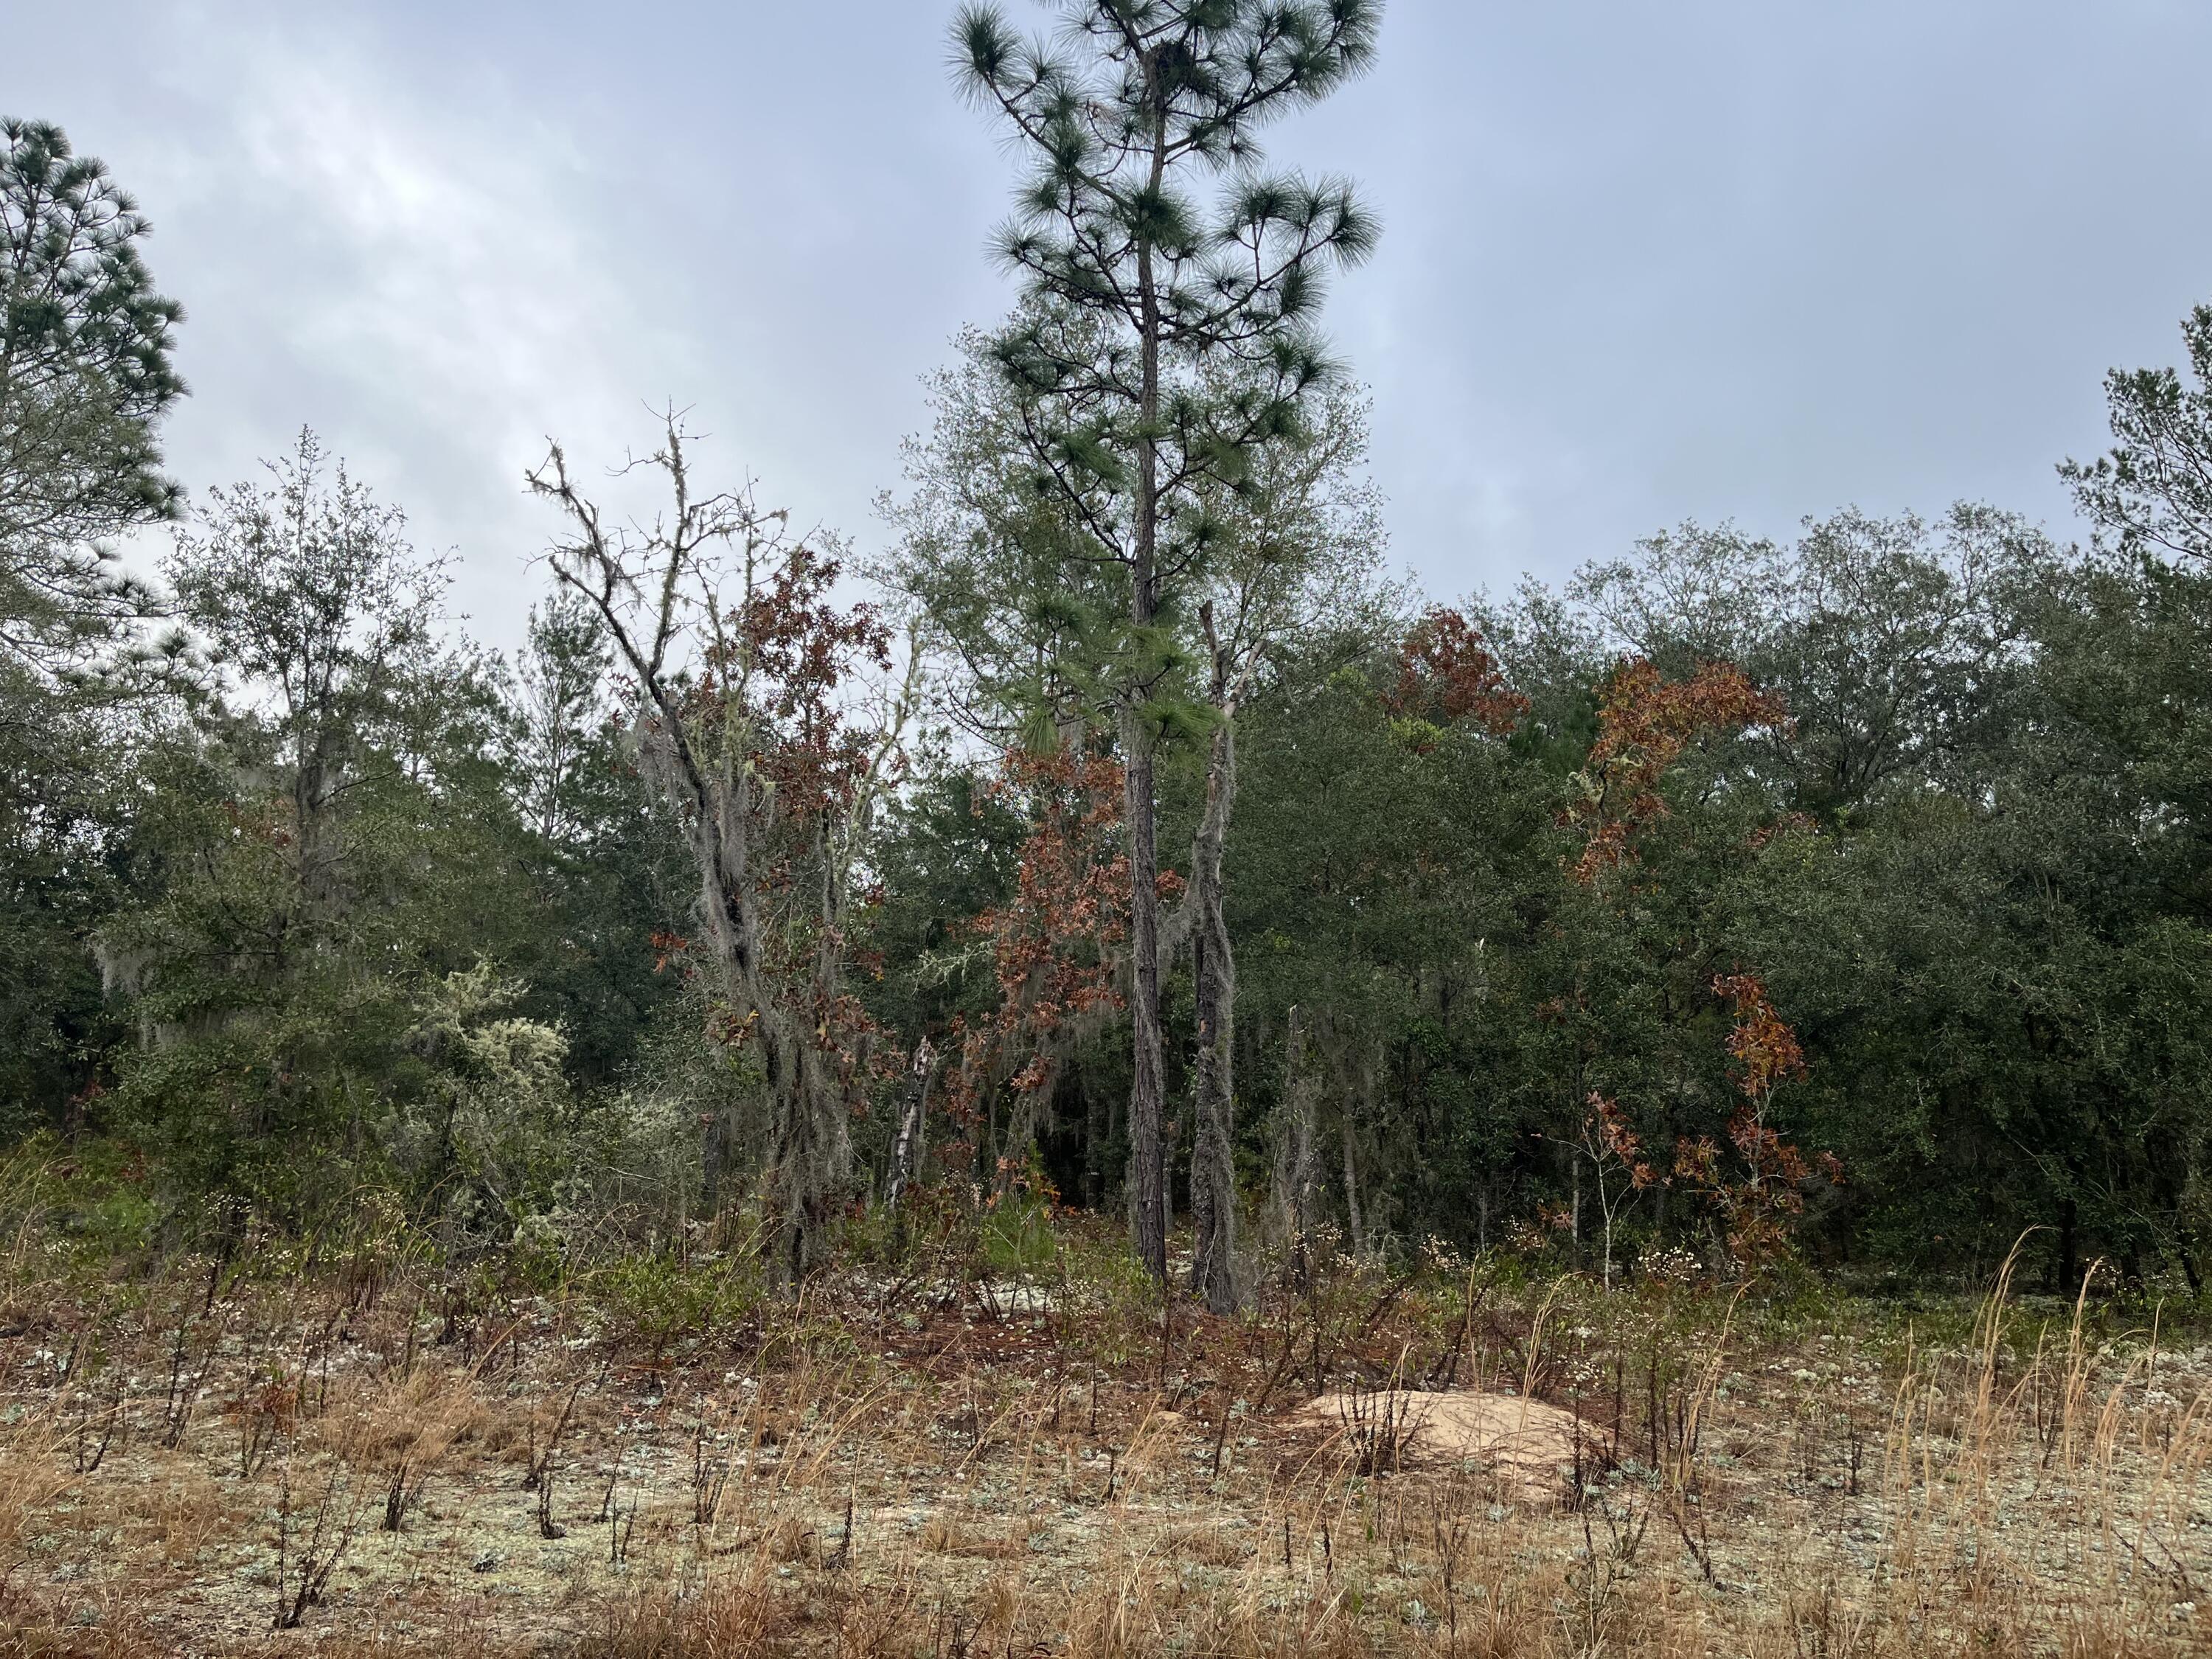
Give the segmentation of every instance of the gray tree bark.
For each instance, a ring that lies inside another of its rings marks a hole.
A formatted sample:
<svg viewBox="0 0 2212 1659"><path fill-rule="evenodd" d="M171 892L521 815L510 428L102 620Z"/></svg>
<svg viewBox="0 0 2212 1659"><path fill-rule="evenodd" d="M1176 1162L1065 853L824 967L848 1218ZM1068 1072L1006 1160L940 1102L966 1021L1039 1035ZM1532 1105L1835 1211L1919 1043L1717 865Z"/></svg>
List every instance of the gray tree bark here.
<svg viewBox="0 0 2212 1659"><path fill-rule="evenodd" d="M1225 920L1223 854L1236 783L1233 708L1227 705L1224 665L1217 654L1214 692L1224 715L1213 732L1208 757L1206 805L1194 842L1190 902L1194 908L1193 935L1196 992L1197 1048L1194 1077L1194 1130L1191 1184L1195 1237L1191 1290L1214 1313L1232 1313L1240 1300L1235 1264L1237 1194L1234 1166L1233 1039L1235 981L1234 953Z"/></svg>
<svg viewBox="0 0 2212 1659"><path fill-rule="evenodd" d="M1319 1182L1315 1144L1315 1088L1305 1052L1307 1037L1300 1021L1299 1010L1294 1006L1290 1014L1284 1090L1276 1121L1273 1169L1276 1210L1285 1245L1286 1267L1292 1283L1301 1288L1308 1282L1316 1195Z"/></svg>
<svg viewBox="0 0 2212 1659"><path fill-rule="evenodd" d="M903 1093L899 1125L893 1145L885 1197L886 1205L896 1212L906 1188L911 1183L923 1151L923 1133L928 1093L936 1054L927 1035L922 1036L914 1050L908 1082Z"/></svg>

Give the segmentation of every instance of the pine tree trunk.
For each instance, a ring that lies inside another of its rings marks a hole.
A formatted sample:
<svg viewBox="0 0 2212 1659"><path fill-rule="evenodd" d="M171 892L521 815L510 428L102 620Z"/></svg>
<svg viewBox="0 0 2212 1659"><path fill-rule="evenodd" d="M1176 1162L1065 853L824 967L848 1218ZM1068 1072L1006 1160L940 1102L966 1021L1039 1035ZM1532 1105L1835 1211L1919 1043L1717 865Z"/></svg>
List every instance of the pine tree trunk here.
<svg viewBox="0 0 2212 1659"><path fill-rule="evenodd" d="M1133 1070L1130 1109L1133 1214L1139 1256L1156 1279L1167 1276L1167 1167L1163 1131L1164 1083L1160 1004L1158 867L1152 736L1142 706L1152 688L1139 683L1125 688L1121 726L1126 754L1126 805L1131 855L1131 918ZM1129 613L1133 639L1142 641L1157 617L1156 569L1158 507L1157 438L1162 325L1152 245L1139 241L1140 399ZM1156 191L1165 171L1164 109L1156 126L1152 175Z"/></svg>
<svg viewBox="0 0 2212 1659"><path fill-rule="evenodd" d="M1131 848L1131 1010L1133 1067L1129 1110L1131 1203L1139 1257L1155 1278L1164 1278L1167 1271L1167 1150L1164 1133L1164 1097L1163 1037L1160 1016L1159 909L1157 883L1158 860L1149 734L1141 731L1142 719L1132 709L1122 722L1133 747L1127 770L1127 808Z"/></svg>
<svg viewBox="0 0 2212 1659"><path fill-rule="evenodd" d="M1206 806L1194 842L1190 902L1196 907L1194 945L1196 991L1197 1049L1194 1085L1195 1119L1191 1184L1195 1237L1191 1288L1212 1312L1227 1314L1236 1309L1233 1048L1235 974L1233 952L1225 921L1222 865L1225 832L1236 785L1233 726L1226 717L1213 734L1208 763ZM1221 673L1216 670L1217 702L1221 701Z"/></svg>

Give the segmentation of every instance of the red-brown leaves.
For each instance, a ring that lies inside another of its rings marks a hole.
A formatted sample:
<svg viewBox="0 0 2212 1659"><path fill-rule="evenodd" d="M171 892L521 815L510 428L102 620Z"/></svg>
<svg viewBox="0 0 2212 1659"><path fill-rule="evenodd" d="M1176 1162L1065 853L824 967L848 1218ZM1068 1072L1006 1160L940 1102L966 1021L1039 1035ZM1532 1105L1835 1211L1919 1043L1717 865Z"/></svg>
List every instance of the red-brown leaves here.
<svg viewBox="0 0 2212 1659"><path fill-rule="evenodd" d="M1586 885L1632 857L1635 837L1668 811L1657 787L1666 772L1699 737L1786 723L1786 710L1779 699L1758 690L1737 667L1723 663L1701 663L1689 681L1668 684L1652 663L1640 659L1622 664L1600 690L1600 731L1583 772L1583 798L1569 809L1562 821L1583 830L1587 845L1574 872Z"/></svg>
<svg viewBox="0 0 2212 1659"><path fill-rule="evenodd" d="M745 722L750 740L748 758L761 778L771 783L778 816L804 823L849 807L873 759L872 734L847 726L849 684L858 671L890 667L891 635L875 606L864 603L842 610L831 601L841 565L800 545L775 573L754 586L726 618L721 642L712 653L696 699L702 708L735 713ZM719 707L732 696L744 705L732 712Z"/></svg>
<svg viewBox="0 0 2212 1659"><path fill-rule="evenodd" d="M1441 607L1430 610L1400 645L1398 680L1382 701L1395 719L1425 719L1443 726L1472 719L1495 735L1508 733L1529 707L1528 700L1510 689L1496 659L1477 629L1460 611Z"/></svg>
<svg viewBox="0 0 2212 1659"><path fill-rule="evenodd" d="M691 941L686 937L670 930L654 929L650 937L650 942L655 952L654 973L658 974L665 970L672 961L676 960L690 949Z"/></svg>
<svg viewBox="0 0 2212 1659"><path fill-rule="evenodd" d="M1724 1167L1721 1147L1710 1137L1684 1138L1676 1145L1675 1175L1705 1194L1725 1221L1730 1249L1739 1261L1752 1266L1786 1252L1790 1221L1805 1210L1804 1189L1814 1180L1813 1165L1767 1121L1774 1091L1780 1084L1803 1077L1806 1069L1802 1048L1795 1033L1774 1009L1762 981L1750 974L1716 976L1712 990L1729 1003L1735 1018L1727 1042L1744 1100L1731 1116L1727 1133L1740 1161L1736 1170ZM1821 1174L1835 1185L1843 1182L1842 1164L1832 1153L1821 1152L1816 1161Z"/></svg>
<svg viewBox="0 0 2212 1659"><path fill-rule="evenodd" d="M998 1006L972 1028L961 1025L961 1064L951 1086L948 1108L957 1118L973 1118L986 1091L1002 1079L1018 1095L1042 1094L1056 1079L1060 1056L1054 1037L1067 1023L1091 1012L1117 1010L1122 1002L1115 983L1118 950L1127 934L1128 863L1121 845L1123 777L1117 761L1065 753L1008 756L995 793L1026 799L1035 827L1022 849L1012 896L975 918L970 929L991 945Z"/></svg>
<svg viewBox="0 0 2212 1659"><path fill-rule="evenodd" d="M1741 1067L1737 1085L1748 1099L1763 1102L1778 1083L1802 1077L1806 1069L1802 1047L1792 1029L1776 1013L1762 981L1752 974L1719 975L1713 981L1713 992L1729 1002L1736 1018L1727 1041L1728 1050Z"/></svg>
<svg viewBox="0 0 2212 1659"><path fill-rule="evenodd" d="M890 666L890 632L873 605L840 606L832 598L841 566L801 544L772 569L750 575L743 599L720 618L684 709L691 741L728 745L719 759L742 780L732 803L745 816L746 881L759 916L758 977L789 1038L830 1057L825 1069L856 1114L864 1107L863 1082L897 1070L897 1058L861 1005L842 984L849 961L851 915L877 901L874 890L846 891L853 869L848 835L866 785L885 781L899 763L889 731L853 720L856 681ZM722 1009L709 1028L723 1043L742 1047L760 1035L763 1011ZM687 940L656 935L660 966L684 955Z"/></svg>
<svg viewBox="0 0 2212 1659"><path fill-rule="evenodd" d="M1651 1188L1658 1179L1650 1164L1643 1158L1643 1146L1620 1103L1598 1091L1592 1091L1587 1098L1590 1111L1585 1125L1585 1137L1591 1146L1594 1158L1609 1155L1628 1174L1632 1186L1638 1191Z"/></svg>

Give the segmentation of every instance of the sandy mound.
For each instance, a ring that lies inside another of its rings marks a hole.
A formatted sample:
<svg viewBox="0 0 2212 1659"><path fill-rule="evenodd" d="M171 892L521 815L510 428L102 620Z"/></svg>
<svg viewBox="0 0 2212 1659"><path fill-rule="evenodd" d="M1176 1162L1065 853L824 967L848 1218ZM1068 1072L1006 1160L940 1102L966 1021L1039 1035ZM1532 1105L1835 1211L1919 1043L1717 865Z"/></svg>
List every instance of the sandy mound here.
<svg viewBox="0 0 2212 1659"><path fill-rule="evenodd" d="M1407 1463L1473 1462L1489 1469L1524 1498L1556 1497L1574 1462L1577 1437L1580 1437L1587 1462L1604 1443L1601 1433L1564 1409L1516 1396L1480 1393L1407 1390L1397 1393L1389 1412L1401 1428L1401 1459ZM1316 1398L1290 1420L1301 1426L1325 1428L1344 1436L1347 1443L1378 1436L1387 1396L1329 1394Z"/></svg>

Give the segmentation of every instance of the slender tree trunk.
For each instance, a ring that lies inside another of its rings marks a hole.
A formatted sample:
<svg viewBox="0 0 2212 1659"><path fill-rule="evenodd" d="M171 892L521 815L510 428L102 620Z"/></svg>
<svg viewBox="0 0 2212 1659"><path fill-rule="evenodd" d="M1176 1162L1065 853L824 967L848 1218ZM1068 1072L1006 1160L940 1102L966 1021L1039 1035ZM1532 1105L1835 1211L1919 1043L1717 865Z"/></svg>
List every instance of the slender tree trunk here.
<svg viewBox="0 0 2212 1659"><path fill-rule="evenodd" d="M1084 1203L1086 1208L1096 1210L1103 1204L1105 1194L1103 1150L1110 1133L1110 1108L1093 1083L1091 1067L1079 1070L1079 1078L1085 1109L1083 1170Z"/></svg>
<svg viewBox="0 0 2212 1659"><path fill-rule="evenodd" d="M2059 1278L2057 1294L2070 1297L2075 1294L2080 1284L2080 1265L2077 1237L2078 1213L2075 1200L2069 1195L2062 1199L2059 1215Z"/></svg>
<svg viewBox="0 0 2212 1659"><path fill-rule="evenodd" d="M908 1239L908 1212L902 1201L916 1173L924 1152L927 1100L937 1054L926 1034L917 1042L913 1055L887 1176L885 1201L893 1216L893 1249L902 1253Z"/></svg>
<svg viewBox="0 0 2212 1659"><path fill-rule="evenodd" d="M1356 1259L1364 1259L1366 1247L1355 1157L1355 1126L1353 1115L1348 1105L1341 1115L1343 1173L1346 1195L1349 1237L1352 1255Z"/></svg>
<svg viewBox="0 0 2212 1659"><path fill-rule="evenodd" d="M1571 1171L1571 1237L1576 1264L1579 1268L1583 1259L1582 1243L1583 1182L1582 1158L1579 1152L1570 1147L1569 1152Z"/></svg>
<svg viewBox="0 0 2212 1659"><path fill-rule="evenodd" d="M1291 1282L1301 1289L1308 1283L1315 1191L1318 1184L1316 1160L1313 1086L1304 1054L1305 1036L1295 1006L1290 1015L1284 1091L1278 1113L1274 1165L1276 1196Z"/></svg>
<svg viewBox="0 0 2212 1659"><path fill-rule="evenodd" d="M1609 1296L1613 1274L1613 1206L1607 1195L1604 1168L1601 1164L1596 1170L1598 1199L1601 1216L1602 1240L1601 1274L1603 1290Z"/></svg>
<svg viewBox="0 0 2212 1659"><path fill-rule="evenodd" d="M1126 755L1126 806L1130 842L1133 1066L1130 1110L1133 1212L1139 1255L1155 1279L1167 1277L1167 1166L1163 1130L1164 1083L1160 1004L1158 866L1152 733L1141 708L1151 689L1139 682L1127 688L1121 724ZM1151 243L1139 241L1140 399L1129 613L1133 647L1140 652L1157 617L1158 441L1162 320ZM1157 189L1164 169L1164 111L1156 128L1152 179Z"/></svg>
<svg viewBox="0 0 2212 1659"><path fill-rule="evenodd" d="M1233 1043L1235 975L1233 951L1225 921L1222 863L1225 831L1236 787L1233 712L1228 710L1213 733L1208 762L1206 805L1194 843L1191 902L1196 906L1194 945L1196 992L1197 1048L1194 1089L1195 1117L1191 1186L1195 1237L1191 1288L1212 1313L1233 1312L1239 1298L1235 1280L1235 1218ZM1216 702L1224 702L1222 670L1216 666Z"/></svg>
<svg viewBox="0 0 2212 1659"><path fill-rule="evenodd" d="M914 1050L908 1079L903 1095L898 1129L895 1138L886 1188L885 1204L896 1212L904 1192L913 1179L922 1153L924 1121L935 1052L927 1036L922 1036Z"/></svg>

